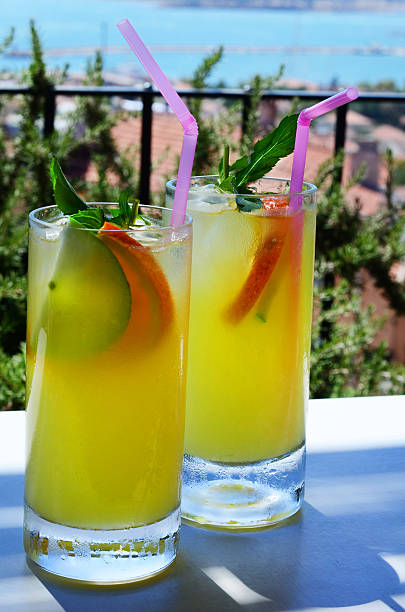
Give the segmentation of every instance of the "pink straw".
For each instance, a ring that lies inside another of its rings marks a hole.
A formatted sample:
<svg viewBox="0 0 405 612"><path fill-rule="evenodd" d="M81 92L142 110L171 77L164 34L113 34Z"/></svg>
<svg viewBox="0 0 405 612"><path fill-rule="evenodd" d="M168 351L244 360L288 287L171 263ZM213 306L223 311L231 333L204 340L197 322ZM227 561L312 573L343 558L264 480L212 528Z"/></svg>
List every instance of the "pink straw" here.
<svg viewBox="0 0 405 612"><path fill-rule="evenodd" d="M291 181L290 184L290 193L295 194L300 193L302 189L304 174L310 124L313 119L356 99L359 95L357 89L353 88L349 88L344 91L339 93L308 108L302 110L298 118L293 160ZM296 211L300 206L302 198L292 197L289 205Z"/></svg>
<svg viewBox="0 0 405 612"><path fill-rule="evenodd" d="M184 130L184 134L181 153L171 220L171 225L175 226L184 223L185 214L196 145L198 134L198 127L197 122L162 71L128 19L123 19L116 25L132 50L137 56L146 71L180 122Z"/></svg>

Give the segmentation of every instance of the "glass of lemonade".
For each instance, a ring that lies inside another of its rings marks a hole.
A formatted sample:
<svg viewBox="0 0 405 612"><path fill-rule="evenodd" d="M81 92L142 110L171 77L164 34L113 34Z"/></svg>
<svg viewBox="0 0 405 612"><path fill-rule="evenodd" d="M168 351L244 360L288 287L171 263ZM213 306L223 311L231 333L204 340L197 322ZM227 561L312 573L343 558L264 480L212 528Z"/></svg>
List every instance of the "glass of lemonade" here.
<svg viewBox="0 0 405 612"><path fill-rule="evenodd" d="M156 574L175 559L179 533L181 470L183 450L185 391L185 366L188 329L192 226L189 216L183 225L170 228L170 211L164 208L141 206L140 211L149 224L127 230L110 229L93 230L71 225L56 206L34 210L30 216L28 323L27 328L27 459L25 493L25 549L30 559L48 571L74 579L102 583L126 582ZM92 204L103 208L106 216L112 205Z"/></svg>
<svg viewBox="0 0 405 612"><path fill-rule="evenodd" d="M305 458L305 416L308 394L316 203L316 187L306 182L302 194L294 196L303 206L297 211L289 195L289 181L266 178L257 182L249 195L237 196L216 191L218 176L193 177L187 208L193 219L194 230L185 447L183 470L182 516L195 523L232 529L258 527L276 523L292 515L300 508L303 499ZM167 204L172 203L176 180L167 183ZM247 208L250 212L241 211L238 203Z"/></svg>

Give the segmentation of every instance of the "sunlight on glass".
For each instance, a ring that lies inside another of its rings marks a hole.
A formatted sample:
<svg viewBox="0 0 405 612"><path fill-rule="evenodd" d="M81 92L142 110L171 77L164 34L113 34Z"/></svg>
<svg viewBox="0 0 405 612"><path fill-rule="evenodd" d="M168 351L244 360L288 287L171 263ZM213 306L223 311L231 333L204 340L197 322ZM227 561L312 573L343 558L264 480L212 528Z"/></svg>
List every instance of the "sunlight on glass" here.
<svg viewBox="0 0 405 612"><path fill-rule="evenodd" d="M209 567L202 570L209 578L235 601L240 605L247 605L269 601L271 600L259 594L248 587L237 577L229 570L226 567L221 566L217 567Z"/></svg>
<svg viewBox="0 0 405 612"><path fill-rule="evenodd" d="M391 596L392 600L400 606L402 606L402 609L405 609L405 594L400 594L398 595L393 595Z"/></svg>
<svg viewBox="0 0 405 612"><path fill-rule="evenodd" d="M41 610L41 612L56 612L63 609L57 602L52 595L37 578L31 575L26 576L0 579L0 610L6 610L12 612L14 606L20 606L24 604L29 604L32 610ZM34 604L40 604L40 606Z"/></svg>
<svg viewBox="0 0 405 612"><path fill-rule="evenodd" d="M0 507L0 529L15 528L20 528L23 522L23 506L9 506L7 507Z"/></svg>
<svg viewBox="0 0 405 612"><path fill-rule="evenodd" d="M309 608L299 609L290 610L290 612L324 612L327 610L336 610L339 612L387 612L394 609L390 605L380 600L375 600L375 601L364 603L366 604L358 604L351 606L346 606L335 608L313 607Z"/></svg>
<svg viewBox="0 0 405 612"><path fill-rule="evenodd" d="M405 554L391 554L382 552L384 553L380 553L380 557L387 563L391 566L396 573L400 582L401 583L405 583ZM405 595L404 597L404 604L405 602Z"/></svg>
<svg viewBox="0 0 405 612"><path fill-rule="evenodd" d="M9 414L6 410L2 415L2 426L0 429L0 474L23 474L25 465L24 460L24 439L21 433L25 423L25 411L16 412L10 411Z"/></svg>
<svg viewBox="0 0 405 612"><path fill-rule="evenodd" d="M312 481L310 491L311 504L319 511L328 516L335 516L347 514L392 513L396 508L405 510L404 492L398 484L404 481L405 472L393 472L395 473L364 474L360 476L334 477L333 485L326 479L317 479Z"/></svg>

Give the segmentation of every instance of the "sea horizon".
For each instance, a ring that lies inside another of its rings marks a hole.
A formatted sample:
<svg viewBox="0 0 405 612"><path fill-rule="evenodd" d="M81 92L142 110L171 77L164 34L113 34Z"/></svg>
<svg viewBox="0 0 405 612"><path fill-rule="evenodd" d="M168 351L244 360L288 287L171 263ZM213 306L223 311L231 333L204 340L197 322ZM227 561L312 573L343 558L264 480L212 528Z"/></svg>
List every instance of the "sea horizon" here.
<svg viewBox="0 0 405 612"><path fill-rule="evenodd" d="M53 68L69 63L71 73L84 73L87 62L97 48L103 48L105 70L120 75L139 76L143 72L135 57L129 51L114 24L125 16L130 19L168 76L175 81L189 78L204 56L220 45L225 46L224 58L213 71L210 83L215 86L220 81L230 88L245 83L257 73L266 76L276 73L281 64L285 65L284 77L318 85L322 87L352 85L367 82L372 86L382 80L393 80L398 87L404 87L403 67L405 54L405 10L384 13L362 12L331 13L323 12L263 9L243 9L233 10L217 8L187 7L172 8L159 6L156 0L152 3L141 0L72 0L67 4L56 4L51 0L36 0L34 9L30 0L13 0L14 14L0 10L0 40L4 39L11 27L15 27L15 38L9 54L0 55L0 71L20 71L29 64L29 19L33 18L40 35L47 64Z"/></svg>

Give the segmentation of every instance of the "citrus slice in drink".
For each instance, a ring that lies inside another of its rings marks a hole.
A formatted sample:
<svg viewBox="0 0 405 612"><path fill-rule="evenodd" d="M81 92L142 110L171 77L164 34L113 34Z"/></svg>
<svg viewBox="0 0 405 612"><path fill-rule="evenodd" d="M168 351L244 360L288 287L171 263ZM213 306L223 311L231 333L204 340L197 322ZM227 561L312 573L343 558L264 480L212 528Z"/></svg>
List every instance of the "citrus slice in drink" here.
<svg viewBox="0 0 405 612"><path fill-rule="evenodd" d="M112 223L106 222L100 230L99 235L102 241L115 256L124 272L130 288L132 307L131 315L127 329L114 348L118 350L126 350L134 345L143 347L152 346L164 336L174 317L174 304L168 281L162 269L150 249L139 242L128 233Z"/></svg>
<svg viewBox="0 0 405 612"><path fill-rule="evenodd" d="M289 217L276 217L271 214L273 210L288 207L289 201L288 197L284 198L268 196L262 199L265 216L267 212L272 219L271 230L266 236L254 254L253 261L249 273L238 294L226 310L225 315L229 322L236 324L240 322L251 310L257 302L268 283L280 257L291 222Z"/></svg>
<svg viewBox="0 0 405 612"><path fill-rule="evenodd" d="M88 230L70 217L61 234L60 245L54 268L48 283L45 300L34 337L38 336L39 331L42 327L46 334L46 353L49 357L64 359L85 358L105 350L122 335L129 322L131 310L131 295L129 285L122 269L115 256L97 236L95 232Z"/></svg>

